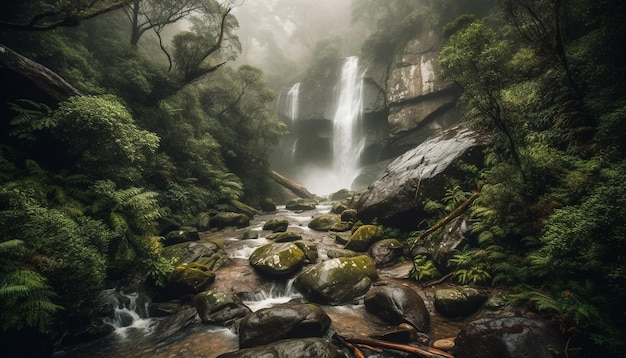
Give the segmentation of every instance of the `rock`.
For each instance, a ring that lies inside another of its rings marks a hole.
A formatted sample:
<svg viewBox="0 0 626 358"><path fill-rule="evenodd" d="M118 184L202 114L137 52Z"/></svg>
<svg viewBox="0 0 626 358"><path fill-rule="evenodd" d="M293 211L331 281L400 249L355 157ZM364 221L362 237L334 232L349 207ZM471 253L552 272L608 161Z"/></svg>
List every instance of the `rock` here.
<svg viewBox="0 0 626 358"><path fill-rule="evenodd" d="M445 270L448 266L448 260L456 253L459 246L463 244L466 239L465 234L471 230L471 224L468 217L464 216L460 216L454 220L449 224L445 226L441 240L434 245L432 260L440 271L445 272Z"/></svg>
<svg viewBox="0 0 626 358"><path fill-rule="evenodd" d="M179 298L187 295L199 293L207 288L215 280L215 275L207 266L196 263L190 263L188 264L183 264L176 267L167 279L165 285L161 291L168 298Z"/></svg>
<svg viewBox="0 0 626 358"><path fill-rule="evenodd" d="M259 231L255 230L246 230L243 234L241 238L243 240L254 239L258 239L259 237Z"/></svg>
<svg viewBox="0 0 626 358"><path fill-rule="evenodd" d="M347 209L342 212L341 211L340 217L342 221L350 222L355 223L358 221L358 214L357 210L353 209Z"/></svg>
<svg viewBox="0 0 626 358"><path fill-rule="evenodd" d="M313 304L284 304L268 308L262 309L248 315L239 322L239 347L246 348L261 345L284 339L292 338L315 337L321 337L330 325L331 321L328 315L319 307Z"/></svg>
<svg viewBox="0 0 626 358"><path fill-rule="evenodd" d="M229 227L239 228L243 228L249 226L250 219L247 215L239 213L231 212L220 212L211 218L211 228L215 228L219 230Z"/></svg>
<svg viewBox="0 0 626 358"><path fill-rule="evenodd" d="M208 231L210 230L211 214L207 212L202 212L197 215L196 220L196 226L197 230L202 231Z"/></svg>
<svg viewBox="0 0 626 358"><path fill-rule="evenodd" d="M440 339L433 342L432 345L433 348L441 350L448 352L453 350L455 347L455 342L453 339L447 338L443 338L445 339Z"/></svg>
<svg viewBox="0 0 626 358"><path fill-rule="evenodd" d="M282 277L290 276L300 269L305 259L305 254L295 243L270 243L257 248L250 256L249 260L251 265L259 272L273 276Z"/></svg>
<svg viewBox="0 0 626 358"><path fill-rule="evenodd" d="M384 267L393 265L397 263L399 259L403 257L403 244L396 239L383 239L383 240L376 242L369 248L368 253L370 257L372 257L377 267Z"/></svg>
<svg viewBox="0 0 626 358"><path fill-rule="evenodd" d="M179 222L172 218L168 217L159 217L157 220L157 229L159 233L160 236L164 236L168 233L172 231L177 230L179 229L181 225Z"/></svg>
<svg viewBox="0 0 626 358"><path fill-rule="evenodd" d="M301 240L302 238L301 234L296 232L283 232L279 233L275 233L268 235L267 235L266 239L279 243L284 242L291 242Z"/></svg>
<svg viewBox="0 0 626 358"><path fill-rule="evenodd" d="M372 313L380 317L387 322L396 325L403 323L408 323L414 327L417 331L427 333L430 331L430 315L420 295L415 291L408 287L391 283L384 283L373 287L368 291L364 298L364 303L367 310Z"/></svg>
<svg viewBox="0 0 626 358"><path fill-rule="evenodd" d="M228 254L213 242L207 241L193 242L188 242L165 247L163 252L163 256L168 259L176 259L175 265L194 263L193 262L207 266L211 270L215 271L223 264L228 261Z"/></svg>
<svg viewBox="0 0 626 358"><path fill-rule="evenodd" d="M338 201L333 203L331 208L331 212L336 214L340 214L344 211L348 209L348 206L344 203L340 201Z"/></svg>
<svg viewBox="0 0 626 358"><path fill-rule="evenodd" d="M217 358L289 358L293 357L304 358L340 358L345 356L339 353L336 347L320 338L302 338L300 339L293 339L283 340L262 346L244 349L219 355Z"/></svg>
<svg viewBox="0 0 626 358"><path fill-rule="evenodd" d="M149 304L148 309L148 317L164 317L172 315L177 313L187 308L177 302L173 302L153 302Z"/></svg>
<svg viewBox="0 0 626 358"><path fill-rule="evenodd" d="M362 225L353 233L350 239L346 244L344 248L350 250L358 251L363 252L367 251L371 245L375 242L380 240L384 238L384 234L383 230L379 227L375 225Z"/></svg>
<svg viewBox="0 0 626 358"><path fill-rule="evenodd" d="M317 245L309 242L302 241L298 241L294 243L304 252L305 256L305 260L309 262L309 263L313 263L317 262L318 257L319 257Z"/></svg>
<svg viewBox="0 0 626 358"><path fill-rule="evenodd" d="M348 199L354 195L354 192L351 191L347 189L342 189L329 195L329 200L332 201L338 201L346 199Z"/></svg>
<svg viewBox="0 0 626 358"><path fill-rule="evenodd" d="M375 218L383 225L405 229L414 230L417 219L426 216L422 205L429 200L438 200L444 196L446 182L445 177L453 178L459 174L454 164L461 160L465 162L482 166L482 144L484 139L484 135L466 128L464 124L459 124L432 137L418 146L406 152L391 162L386 168L361 196L355 207L358 211L359 218L366 222L370 222Z"/></svg>
<svg viewBox="0 0 626 358"><path fill-rule="evenodd" d="M306 297L311 301L321 304L337 305L350 303L367 292L374 281L378 278L374 262L366 254L349 258L344 257L326 260L311 267L297 276L294 282L294 286Z"/></svg>
<svg viewBox="0 0 626 358"><path fill-rule="evenodd" d="M282 232L286 231L289 224L288 218L280 216L278 216L270 219L263 225L262 229L271 231L275 233L278 232Z"/></svg>
<svg viewBox="0 0 626 358"><path fill-rule="evenodd" d="M162 241L163 246L169 246L185 242L201 240L200 239L197 229L189 227L181 227L180 229L168 232L165 236Z"/></svg>
<svg viewBox="0 0 626 358"><path fill-rule="evenodd" d="M467 316L477 310L486 300L488 296L474 288L468 287L459 287L455 288L436 290L434 298L434 305L437 310L442 316L453 317Z"/></svg>
<svg viewBox="0 0 626 358"><path fill-rule="evenodd" d="M455 340L455 357L460 358L496 357L503 358L542 357L548 358L562 355L566 343L564 338L560 333L558 326L551 322L540 320L518 317L482 319L471 322L465 325Z"/></svg>
<svg viewBox="0 0 626 358"><path fill-rule="evenodd" d="M185 309L158 321L155 326L153 333L159 340L163 340L176 334L188 326L199 323L196 309L192 307L192 308Z"/></svg>
<svg viewBox="0 0 626 358"><path fill-rule="evenodd" d="M222 325L228 325L237 319L244 317L252 311L234 294L213 290L209 290L197 294L193 299L193 304L197 311L199 316L203 323Z"/></svg>
<svg viewBox="0 0 626 358"><path fill-rule="evenodd" d="M362 255L363 254L352 250L342 249L330 248L327 250L327 254L328 258L350 257L353 257Z"/></svg>
<svg viewBox="0 0 626 358"><path fill-rule="evenodd" d="M294 200L290 200L286 205L286 209L288 210L295 211L299 211L314 210L316 207L318 203L316 200L312 199L298 199Z"/></svg>
<svg viewBox="0 0 626 358"><path fill-rule="evenodd" d="M261 209L265 212L275 212L277 208L275 202L270 198L264 198L266 199L261 200L260 205Z"/></svg>
<svg viewBox="0 0 626 358"><path fill-rule="evenodd" d="M331 228L330 227L330 231L337 232L343 232L350 231L352 227L352 222L341 221L341 222L333 224Z"/></svg>
<svg viewBox="0 0 626 358"><path fill-rule="evenodd" d="M340 222L339 216L335 214L320 214L313 217L313 219L309 222L308 227L313 230L318 231L328 231L336 224Z"/></svg>

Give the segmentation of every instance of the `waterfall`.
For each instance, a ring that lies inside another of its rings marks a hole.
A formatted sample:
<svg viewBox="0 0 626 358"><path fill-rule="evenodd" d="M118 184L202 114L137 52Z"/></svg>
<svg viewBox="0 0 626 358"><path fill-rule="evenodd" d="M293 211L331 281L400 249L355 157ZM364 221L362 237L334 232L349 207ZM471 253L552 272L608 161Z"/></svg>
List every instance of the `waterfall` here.
<svg viewBox="0 0 626 358"><path fill-rule="evenodd" d="M338 90L338 98L336 111L333 120L334 135L333 140L333 168L337 181L338 188L350 188L352 182L357 174L358 160L362 149L360 127L360 122L362 114L362 100L363 76L361 71L359 71L359 64L358 57L353 56L347 58L342 69Z"/></svg>
<svg viewBox="0 0 626 358"><path fill-rule="evenodd" d="M112 310L110 316L104 319L104 322L114 327L116 333L121 337L126 338L129 328L143 332L149 332L155 322L148 317L147 308L148 302L137 293L133 293L127 294L119 292L114 289L109 289L102 292L104 300L111 306Z"/></svg>
<svg viewBox="0 0 626 358"><path fill-rule="evenodd" d="M288 92L287 97L287 105L288 115L293 125L298 118L299 104L299 92L300 82L297 82L292 86Z"/></svg>

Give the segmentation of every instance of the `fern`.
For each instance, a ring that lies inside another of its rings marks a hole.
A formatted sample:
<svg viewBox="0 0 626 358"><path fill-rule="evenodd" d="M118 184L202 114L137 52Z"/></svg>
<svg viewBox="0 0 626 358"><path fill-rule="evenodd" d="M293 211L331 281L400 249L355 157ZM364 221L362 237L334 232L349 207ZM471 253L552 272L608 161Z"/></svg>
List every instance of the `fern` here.
<svg viewBox="0 0 626 358"><path fill-rule="evenodd" d="M12 329L20 330L27 327L33 328L43 333L48 333L51 329L55 314L63 308L51 301L55 295L50 286L46 283L46 279L36 272L28 270L19 270L9 275L4 279L4 283L0 289L0 301L4 307L3 311L0 315L2 319L2 330L5 331Z"/></svg>
<svg viewBox="0 0 626 358"><path fill-rule="evenodd" d="M50 108L44 104L25 99L21 99L16 103L9 103L9 108L17 114L9 123L13 127L9 132L10 135L22 140L36 140L35 132L56 126L56 121L50 116L51 112Z"/></svg>

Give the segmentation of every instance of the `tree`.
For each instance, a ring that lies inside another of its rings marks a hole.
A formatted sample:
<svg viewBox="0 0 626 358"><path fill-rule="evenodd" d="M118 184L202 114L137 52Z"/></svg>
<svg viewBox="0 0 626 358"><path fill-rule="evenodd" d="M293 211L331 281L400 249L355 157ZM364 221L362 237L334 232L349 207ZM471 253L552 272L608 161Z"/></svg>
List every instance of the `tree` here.
<svg viewBox="0 0 626 358"><path fill-rule="evenodd" d="M162 31L165 26L178 22L193 12L202 9L202 0L129 0L129 5L125 10L128 18L131 24L131 36L130 41L133 46L137 46L140 39L147 31L153 30L158 34Z"/></svg>
<svg viewBox="0 0 626 358"><path fill-rule="evenodd" d="M119 9L127 5L132 0L97 0L93 1L81 0L51 1L35 0L24 0L20 1L3 1L0 5L0 13L2 17L0 20L0 31L5 30L34 31L46 31L61 27L70 27L78 25L81 21L93 18L108 12Z"/></svg>
<svg viewBox="0 0 626 358"><path fill-rule="evenodd" d="M233 8L211 1L203 5L201 11L190 19L192 23L191 31L185 31L176 35L173 40L173 60L176 70L182 74L184 83L189 83L206 74L214 71L226 63L212 64L208 62L209 57L219 52L218 60L234 60L236 55L242 51L237 38L233 33L238 26L236 18L230 14ZM229 46L224 46L225 42Z"/></svg>
<svg viewBox="0 0 626 358"><path fill-rule="evenodd" d="M516 141L512 129L511 117L507 115L505 101L503 95L503 90L512 84L511 69L509 65L511 48L506 42L498 39L495 32L480 21L476 20L451 35L448 44L441 50L438 61L442 68L441 73L444 78L452 81L461 88L463 92L462 96L467 102L469 113L472 117L474 123L488 129L495 128L506 137L513 159L524 175ZM453 23L448 27L453 27L457 24Z"/></svg>

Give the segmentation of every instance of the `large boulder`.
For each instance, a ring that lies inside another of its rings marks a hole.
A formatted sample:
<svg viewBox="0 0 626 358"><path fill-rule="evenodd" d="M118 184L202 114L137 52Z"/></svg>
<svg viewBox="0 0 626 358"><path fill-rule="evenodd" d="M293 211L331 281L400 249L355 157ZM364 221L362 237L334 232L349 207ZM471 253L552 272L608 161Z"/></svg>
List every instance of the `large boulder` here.
<svg viewBox="0 0 626 358"><path fill-rule="evenodd" d="M294 286L306 297L311 301L322 304L338 305L351 303L363 295L368 291L372 284L378 277L376 270L375 264L372 259L365 255L351 257L343 257L326 260L311 267L299 275L294 282Z"/></svg>
<svg viewBox="0 0 626 358"><path fill-rule="evenodd" d="M438 200L444 196L446 182L445 178L459 176L460 174L455 164L461 161L478 165L482 165L482 144L485 137L480 133L469 129L464 124L459 124L432 137L418 146L404 153L389 164L386 168L362 195L356 205L360 219L367 223L376 218L382 225L414 230L419 218L425 215L423 205L429 200Z"/></svg>
<svg viewBox="0 0 626 358"><path fill-rule="evenodd" d="M210 284L214 282L215 278L215 274L208 266L193 262L188 264L187 263L177 266L168 277L163 288L159 291L163 296L170 299L183 297L189 295L194 295L208 288Z"/></svg>
<svg viewBox="0 0 626 358"><path fill-rule="evenodd" d="M246 348L261 345L284 339L292 338L315 337L321 337L330 326L331 320L324 310L313 304L285 304L262 309L248 315L239 322L239 347Z"/></svg>
<svg viewBox="0 0 626 358"><path fill-rule="evenodd" d="M563 351L566 343L558 328L554 323L546 321L519 317L509 317L511 318L482 319L471 322L463 327L456 339L455 358L478 358L487 357L510 358L522 358L526 357L547 358L565 355Z"/></svg>
<svg viewBox="0 0 626 358"><path fill-rule="evenodd" d="M228 325L237 319L242 318L252 312L235 294L214 290L208 290L197 294L193 299L193 304L197 311L199 316L203 323L222 325Z"/></svg>
<svg viewBox="0 0 626 358"><path fill-rule="evenodd" d="M368 311L380 317L391 324L398 325L402 323L407 323L414 327L417 331L427 333L430 331L430 315L421 296L414 290L408 287L396 284L386 283L381 285L377 285L370 289L364 298L364 305Z"/></svg>
<svg viewBox="0 0 626 358"><path fill-rule="evenodd" d="M243 349L219 355L217 358L289 358L295 357L302 358L336 358L345 357L345 355L339 353L336 347L321 338L312 338L288 339L275 342L267 345Z"/></svg>
<svg viewBox="0 0 626 358"><path fill-rule="evenodd" d="M291 275L300 269L306 257L304 252L296 244L287 242L288 243L269 243L258 248L250 255L249 262L256 270L262 273L277 277L285 277Z"/></svg>

